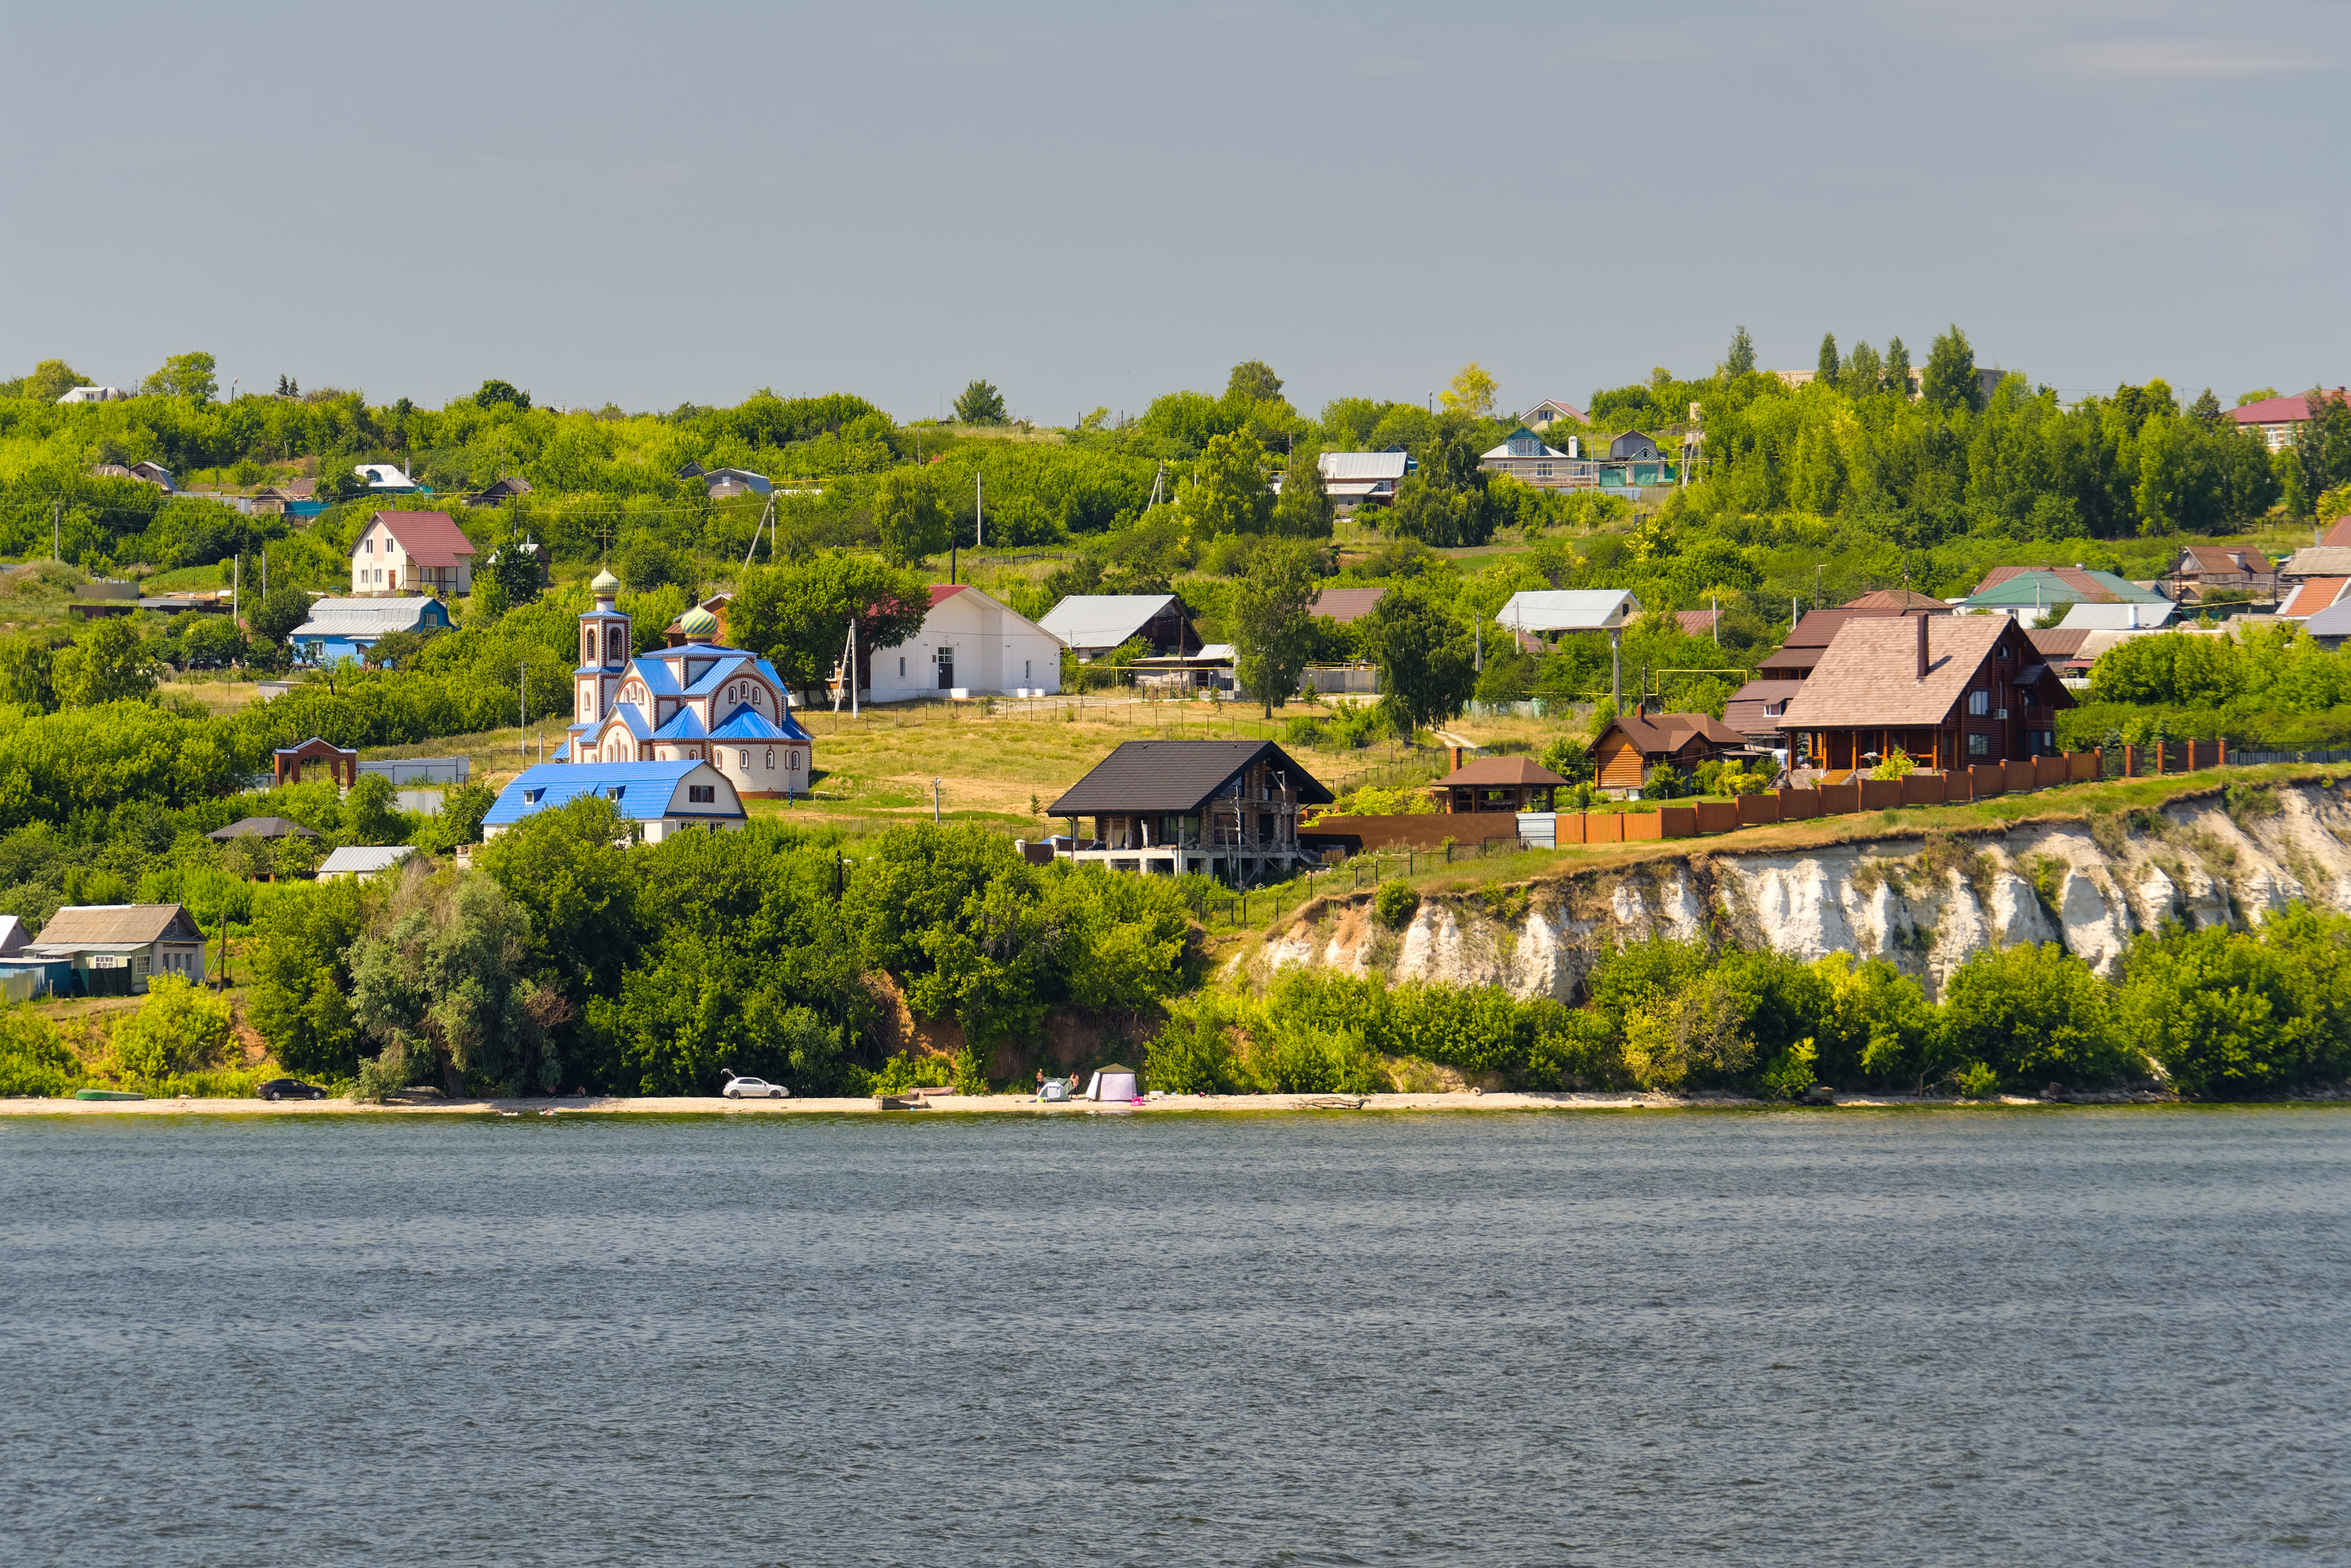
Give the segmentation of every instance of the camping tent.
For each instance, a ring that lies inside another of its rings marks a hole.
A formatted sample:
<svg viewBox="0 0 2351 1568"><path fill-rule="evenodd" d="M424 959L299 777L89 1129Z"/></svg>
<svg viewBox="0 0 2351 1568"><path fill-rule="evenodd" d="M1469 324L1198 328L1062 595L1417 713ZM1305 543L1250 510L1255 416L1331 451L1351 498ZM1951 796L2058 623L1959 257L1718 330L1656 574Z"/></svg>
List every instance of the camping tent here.
<svg viewBox="0 0 2351 1568"><path fill-rule="evenodd" d="M1133 1070L1120 1065L1113 1064L1097 1071L1084 1097L1098 1102L1129 1102L1140 1096L1137 1076Z"/></svg>

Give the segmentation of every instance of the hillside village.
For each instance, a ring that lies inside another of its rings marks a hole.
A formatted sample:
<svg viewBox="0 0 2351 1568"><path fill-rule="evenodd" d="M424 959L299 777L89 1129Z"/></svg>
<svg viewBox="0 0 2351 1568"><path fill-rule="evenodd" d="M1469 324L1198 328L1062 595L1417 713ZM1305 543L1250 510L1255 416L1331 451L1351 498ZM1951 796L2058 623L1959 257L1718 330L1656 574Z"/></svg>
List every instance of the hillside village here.
<svg viewBox="0 0 2351 1568"><path fill-rule="evenodd" d="M2225 789L2232 821L2277 810L2277 781L2351 756L2351 411L2341 390L2181 402L2160 382L2065 405L2020 374L1977 367L1955 328L1927 359L1824 341L1815 371L1759 371L1743 334L1714 373L1505 409L1474 364L1430 407L1340 398L1310 420L1252 361L1226 387L1047 428L976 381L949 421L900 423L847 395L649 414L543 409L502 382L436 412L298 389L224 402L193 354L137 390L92 386L55 361L0 390L1 692L0 977L26 1034L7 1092L314 1074L350 1093L708 1090L737 1071L816 1091L1004 1084L1133 1053L1165 1085L1370 1087L1407 1077L1792 1092L1821 1082L2171 1081L2196 1070L2131 1041L2132 984L2180 983L2183 943L2270 943L2245 917L2139 920L2140 963L2001 944L1928 971L1894 938L1762 976L1735 940L1658 927L1533 988L1395 975L1372 1030L1341 1028L1263 956L1320 924L1435 941L1462 885L1503 903L1625 856L1741 852L1742 835L1904 836L1964 883L1967 838L2030 811L2139 813L2158 840L2196 790ZM2098 1015L2070 1067L1952 1019L1970 987L2057 988ZM1771 1011L1845 1007L1912 1018L1901 1051L1839 1060ZM2350 1034L2262 1071L2272 1086L2343 1075ZM2020 453L2043 476L2003 492Z"/></svg>

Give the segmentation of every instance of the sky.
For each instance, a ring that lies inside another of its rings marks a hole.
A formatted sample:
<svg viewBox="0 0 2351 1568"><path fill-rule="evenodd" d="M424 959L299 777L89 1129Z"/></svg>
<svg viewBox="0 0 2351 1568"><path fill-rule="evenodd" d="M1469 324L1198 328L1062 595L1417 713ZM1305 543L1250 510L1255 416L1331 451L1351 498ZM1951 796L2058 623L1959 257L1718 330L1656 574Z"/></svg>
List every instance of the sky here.
<svg viewBox="0 0 2351 1568"><path fill-rule="evenodd" d="M295 379L436 406L496 376L558 405L731 403L756 391L861 393L904 420L939 413L970 379L992 381L1016 415L1057 424L1184 388L1219 392L1237 361L1267 360L1304 413L1343 394L1419 401L1474 359L1512 407L1715 365L1742 323L1766 368L1811 369L1823 332L1912 350L1957 322L1979 357L2074 396L2163 376L2185 397L2351 380L2351 319L2338 282L2351 243L2345 155L2351 7L2339 3L1805 3L1184 5L439 4L372 6L0 2L0 376L57 356L104 383L131 384L177 351L209 350L246 392Z"/></svg>

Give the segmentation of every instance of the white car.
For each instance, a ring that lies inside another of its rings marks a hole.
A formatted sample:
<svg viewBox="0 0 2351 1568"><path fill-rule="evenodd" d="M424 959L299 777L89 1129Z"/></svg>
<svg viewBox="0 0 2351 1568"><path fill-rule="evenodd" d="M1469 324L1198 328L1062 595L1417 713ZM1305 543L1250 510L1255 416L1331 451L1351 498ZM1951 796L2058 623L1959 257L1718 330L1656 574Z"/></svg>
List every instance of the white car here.
<svg viewBox="0 0 2351 1568"><path fill-rule="evenodd" d="M782 1086L772 1084L756 1077L730 1075L722 1091L722 1096L729 1098L751 1098L755 1097L778 1099L789 1097L789 1091Z"/></svg>

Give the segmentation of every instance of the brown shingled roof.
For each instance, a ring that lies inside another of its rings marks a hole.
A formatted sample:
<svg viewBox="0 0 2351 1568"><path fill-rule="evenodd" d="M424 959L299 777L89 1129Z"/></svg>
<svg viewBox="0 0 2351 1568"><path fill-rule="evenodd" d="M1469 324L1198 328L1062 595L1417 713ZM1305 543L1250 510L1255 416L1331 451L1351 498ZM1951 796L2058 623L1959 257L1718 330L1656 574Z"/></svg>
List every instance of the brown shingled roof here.
<svg viewBox="0 0 2351 1568"><path fill-rule="evenodd" d="M1711 745L1732 747L1746 746L1746 737L1721 721L1703 713L1667 713L1649 716L1634 715L1619 716L1611 727L1624 731L1644 756L1667 756L1678 751L1695 732Z"/></svg>
<svg viewBox="0 0 2351 1568"><path fill-rule="evenodd" d="M1386 592L1385 587L1326 589L1318 592L1311 612L1314 617L1326 618L1342 624L1351 622L1371 612Z"/></svg>
<svg viewBox="0 0 2351 1568"><path fill-rule="evenodd" d="M1564 778L1523 757L1491 757L1477 758L1437 781L1437 786L1501 786L1515 785L1554 787L1569 782Z"/></svg>
<svg viewBox="0 0 2351 1568"><path fill-rule="evenodd" d="M438 568L455 568L476 554L475 549L447 512L383 510L375 513L371 520L381 520L409 559L421 566Z"/></svg>
<svg viewBox="0 0 2351 1568"><path fill-rule="evenodd" d="M2006 616L1971 615L1855 620L1846 625L1778 721L1780 729L1837 729L1861 727L1938 727L1949 718L1978 671L2005 636L2021 654L2032 647ZM1924 681L1916 675L1916 647L1920 625L1928 629L1929 665Z"/></svg>
<svg viewBox="0 0 2351 1568"><path fill-rule="evenodd" d="M1911 610L1921 610L1932 612L1949 612L1951 607L1940 600L1917 591L1887 589L1866 593L1847 602L1840 608L1849 611L1900 612Z"/></svg>

